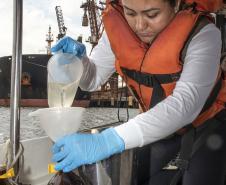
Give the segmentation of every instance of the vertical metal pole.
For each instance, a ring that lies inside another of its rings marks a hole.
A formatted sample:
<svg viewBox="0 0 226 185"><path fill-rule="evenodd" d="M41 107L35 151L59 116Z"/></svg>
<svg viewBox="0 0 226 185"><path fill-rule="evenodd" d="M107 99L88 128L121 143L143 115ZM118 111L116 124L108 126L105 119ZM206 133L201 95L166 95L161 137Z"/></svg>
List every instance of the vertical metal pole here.
<svg viewBox="0 0 226 185"><path fill-rule="evenodd" d="M21 81L22 59L22 33L23 5L23 0L13 0L13 46L12 53L11 74L11 83L10 104L10 138L12 149L12 156L14 159L19 149L20 135L20 109ZM18 171L19 163L17 163L14 170L17 175Z"/></svg>

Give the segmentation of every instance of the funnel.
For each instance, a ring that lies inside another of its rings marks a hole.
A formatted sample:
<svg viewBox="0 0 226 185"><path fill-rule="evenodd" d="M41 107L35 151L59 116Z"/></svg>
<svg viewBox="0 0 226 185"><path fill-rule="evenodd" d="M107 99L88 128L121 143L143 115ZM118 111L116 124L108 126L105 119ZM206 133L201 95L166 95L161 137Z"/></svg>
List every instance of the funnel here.
<svg viewBox="0 0 226 185"><path fill-rule="evenodd" d="M74 133L79 129L81 123L82 117L83 111L84 113L85 108L79 107L55 107L51 108L47 108L39 109L33 112L29 113L29 116L35 117L39 117L41 127L45 130L46 133L54 142L60 138L66 135Z"/></svg>

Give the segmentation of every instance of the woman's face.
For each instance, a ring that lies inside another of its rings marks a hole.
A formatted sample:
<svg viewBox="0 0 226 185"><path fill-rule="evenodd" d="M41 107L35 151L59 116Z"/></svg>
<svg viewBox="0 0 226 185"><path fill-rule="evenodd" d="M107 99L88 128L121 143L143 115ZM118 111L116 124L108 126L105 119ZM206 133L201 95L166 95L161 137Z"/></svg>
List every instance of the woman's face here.
<svg viewBox="0 0 226 185"><path fill-rule="evenodd" d="M122 3L124 10L125 17L128 23L132 29L140 39L142 41L146 43L150 44L153 40L169 23L175 15L175 7L172 7L167 0L122 0Z"/></svg>

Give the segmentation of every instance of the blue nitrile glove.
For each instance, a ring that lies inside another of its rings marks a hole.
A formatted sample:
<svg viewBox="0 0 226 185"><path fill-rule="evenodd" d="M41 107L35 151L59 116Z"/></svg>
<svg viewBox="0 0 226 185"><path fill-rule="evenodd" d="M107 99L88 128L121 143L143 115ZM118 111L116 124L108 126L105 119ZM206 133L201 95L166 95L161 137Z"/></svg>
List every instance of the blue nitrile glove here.
<svg viewBox="0 0 226 185"><path fill-rule="evenodd" d="M81 59L85 54L86 56L86 49L85 45L79 42L74 40L71 38L67 36L64 37L57 42L56 45L55 45L51 48L51 52L55 52L62 51L64 53L69 53L74 55Z"/></svg>
<svg viewBox="0 0 226 185"><path fill-rule="evenodd" d="M53 146L52 150L54 155L52 159L54 163L55 162L61 161L55 165L55 169L59 171L59 170L63 170L63 172L68 172L82 165L95 163L112 155L116 153L119 153L125 150L125 145L123 140L117 133L114 128L109 128L100 133L94 134L88 134L78 133L66 136L58 140Z"/></svg>

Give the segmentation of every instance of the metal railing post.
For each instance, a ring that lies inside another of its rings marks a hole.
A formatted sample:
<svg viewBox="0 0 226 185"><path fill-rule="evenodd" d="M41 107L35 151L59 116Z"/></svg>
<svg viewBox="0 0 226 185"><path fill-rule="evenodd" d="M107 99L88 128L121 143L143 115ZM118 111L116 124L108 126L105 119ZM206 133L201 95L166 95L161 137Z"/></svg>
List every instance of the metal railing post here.
<svg viewBox="0 0 226 185"><path fill-rule="evenodd" d="M22 30L23 20L23 0L13 0L13 44L12 53L11 74L11 82L10 103L10 140L12 148L12 155L13 159L14 159L18 151L20 142L20 107L21 85L21 81L22 59L22 34L23 28ZM14 169L16 175L18 172L19 164L19 160L16 164Z"/></svg>

